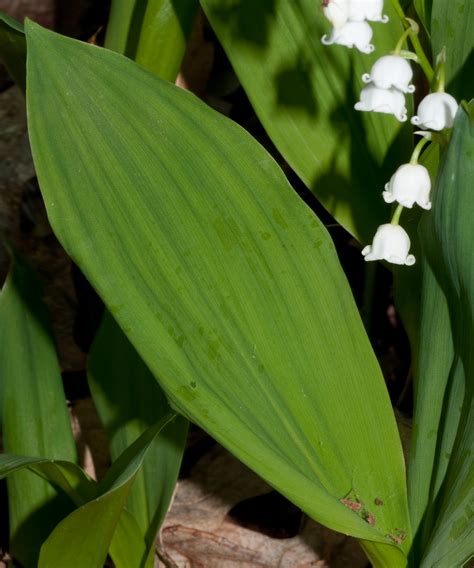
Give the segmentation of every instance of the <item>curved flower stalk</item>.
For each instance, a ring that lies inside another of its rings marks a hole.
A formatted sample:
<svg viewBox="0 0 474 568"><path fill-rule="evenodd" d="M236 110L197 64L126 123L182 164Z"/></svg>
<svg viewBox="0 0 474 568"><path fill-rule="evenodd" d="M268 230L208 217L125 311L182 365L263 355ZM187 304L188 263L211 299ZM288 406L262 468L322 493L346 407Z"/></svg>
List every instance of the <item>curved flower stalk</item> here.
<svg viewBox="0 0 474 568"><path fill-rule="evenodd" d="M440 131L446 128L451 128L458 108L458 103L449 93L439 92L428 94L420 103L417 110L417 114L411 118L411 123L423 129L427 129L436 131Z"/></svg>
<svg viewBox="0 0 474 568"><path fill-rule="evenodd" d="M342 27L334 27L330 36L325 35L321 38L321 42L325 45L329 45L336 44L345 46L351 48L355 47L362 52L368 54L374 51L374 45L370 43L373 35L372 29L368 23L364 21L358 22L347 21Z"/></svg>
<svg viewBox="0 0 474 568"><path fill-rule="evenodd" d="M428 171L422 164L404 164L399 167L385 186L385 190L382 195L385 202L390 203L397 202L404 207L412 208L415 203L426 210L431 209L430 195L431 185L431 181Z"/></svg>
<svg viewBox="0 0 474 568"><path fill-rule="evenodd" d="M410 266L414 264L416 259L413 255L409 253L411 243L408 235L404 229L397 224L390 223L379 226L374 237L372 244L366 246L362 251L365 261L381 260L385 260L393 264Z"/></svg>
<svg viewBox="0 0 474 568"><path fill-rule="evenodd" d="M360 96L360 100L355 104L354 108L359 111L371 112L376 112L388 114L393 114L399 121L404 122L407 120L407 109L405 105L405 99L403 93L394 88L385 89L376 87L375 85L370 85L362 90Z"/></svg>
<svg viewBox="0 0 474 568"><path fill-rule="evenodd" d="M413 93L415 89L414 85L410 83L413 77L413 72L410 63L405 59L399 55L387 55L379 58L373 65L370 73L363 74L362 79L366 84L372 82L378 89L387 89L394 88L404 93Z"/></svg>

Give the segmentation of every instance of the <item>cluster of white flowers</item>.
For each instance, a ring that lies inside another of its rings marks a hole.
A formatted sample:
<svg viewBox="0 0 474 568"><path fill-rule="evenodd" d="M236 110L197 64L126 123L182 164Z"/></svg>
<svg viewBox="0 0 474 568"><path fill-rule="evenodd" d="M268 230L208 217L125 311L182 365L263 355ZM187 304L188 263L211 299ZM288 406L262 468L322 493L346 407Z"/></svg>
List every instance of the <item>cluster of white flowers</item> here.
<svg viewBox="0 0 474 568"><path fill-rule="evenodd" d="M374 50L374 46L371 42L373 34L372 29L368 22L380 22L385 23L388 21L388 17L382 14L383 8L383 0L323 0L323 11L326 17L333 25L333 29L329 37L326 34L321 40L323 44L328 45L337 44L352 48L354 47L364 53L370 53Z"/></svg>
<svg viewBox="0 0 474 568"><path fill-rule="evenodd" d="M430 195L431 182L428 170L422 165L418 164L418 157L424 145L430 138L430 134L423 132L417 132L424 137L416 146L409 163L400 166L385 186L382 196L386 203L398 203L398 207L391 222L378 227L372 243L362 250L365 260L385 260L395 264L412 266L415 262L415 257L409 253L411 244L408 234L398 223L402 208L411 208L416 204L426 210L431 209ZM416 89L412 83L413 73L410 62L400 54L402 45L408 34L408 29L400 40L394 52L379 58L373 65L370 72L363 75L361 80L369 86L362 89L359 100L355 105L355 110L391 114L403 123L408 118L404 95L413 93ZM323 11L326 17L334 25L330 37L323 36L322 41L325 45L336 44L357 48L364 53L371 53L375 48L370 42L372 38L372 30L367 21L388 22L387 16L383 16L383 0L323 0ZM440 91L429 94L419 104L416 116L411 117L411 123L424 130L440 131L452 127L458 104L452 96L444 92L441 85ZM407 19L412 30L417 28L416 23Z"/></svg>

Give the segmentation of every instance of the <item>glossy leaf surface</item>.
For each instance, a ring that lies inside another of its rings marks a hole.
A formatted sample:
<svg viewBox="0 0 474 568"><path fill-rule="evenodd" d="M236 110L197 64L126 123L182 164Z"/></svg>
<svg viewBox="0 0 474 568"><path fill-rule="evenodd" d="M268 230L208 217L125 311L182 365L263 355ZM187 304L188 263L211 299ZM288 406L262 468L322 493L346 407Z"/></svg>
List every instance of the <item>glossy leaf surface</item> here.
<svg viewBox="0 0 474 568"><path fill-rule="evenodd" d="M208 108L194 96L152 76L122 56L52 34L28 22L29 61L28 72L28 99L30 136L40 184L56 235L90 280L177 410L196 422L314 518L338 530L383 543L396 553L391 536L397 527L409 536L402 451L385 385L326 229L294 192L268 153L238 126ZM342 498L364 501L357 513L341 503ZM368 523L368 510L377 518L375 524ZM402 552L393 566L405 565Z"/></svg>

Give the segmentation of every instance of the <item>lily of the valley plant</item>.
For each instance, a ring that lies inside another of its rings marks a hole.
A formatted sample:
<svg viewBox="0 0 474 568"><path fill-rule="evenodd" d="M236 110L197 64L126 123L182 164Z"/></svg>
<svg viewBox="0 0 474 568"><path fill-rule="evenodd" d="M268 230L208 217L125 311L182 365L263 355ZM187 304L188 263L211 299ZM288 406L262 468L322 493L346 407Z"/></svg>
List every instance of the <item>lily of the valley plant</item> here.
<svg viewBox="0 0 474 568"><path fill-rule="evenodd" d="M472 556L473 512L474 328L474 218L474 106L471 100L474 13L469 0L267 0L150 0L136 3L113 0L103 47L65 37L27 20L24 26L0 13L0 57L25 95L29 137L37 177L53 233L106 306L88 356L86 373L91 396L108 438L111 466L102 479L94 480L81 469L71 429L55 344L38 281L12 245L12 265L0 298L0 417L5 454L0 454L0 476L8 476L9 555L24 568L102 568L109 555L117 568L151 568L159 560L169 564L166 538L159 534L173 495L190 421L203 429L311 518L332 529L357 538L374 568L463 568ZM404 327L412 351L402 395L413 391L414 411L410 449L404 452L386 382L370 342L378 277L383 270L386 296L397 308L397 333ZM360 242L364 261L384 261L384 267L357 260L365 272L361 315L328 230L336 224ZM208 36L224 50L232 68L216 64L207 88L197 87L202 99L179 87L192 80L188 65ZM266 135L261 137L273 155L241 126L209 105L225 111L241 85ZM298 178L313 195L307 205L289 182ZM316 214L324 208L334 221L325 226Z"/></svg>

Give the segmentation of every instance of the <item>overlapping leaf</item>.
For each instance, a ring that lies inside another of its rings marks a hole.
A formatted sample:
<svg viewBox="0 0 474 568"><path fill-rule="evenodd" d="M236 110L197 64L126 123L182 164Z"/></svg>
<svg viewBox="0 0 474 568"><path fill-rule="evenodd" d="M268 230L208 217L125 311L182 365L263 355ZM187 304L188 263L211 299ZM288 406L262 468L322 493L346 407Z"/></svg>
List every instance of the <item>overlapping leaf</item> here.
<svg viewBox="0 0 474 568"><path fill-rule="evenodd" d="M474 238L472 218L473 204L472 180L474 175L474 104L470 103L458 111L450 144L442 165L433 198L433 213L428 217L426 230L422 233L425 240L433 242L428 249L428 259L447 299L455 349L455 366L450 379L454 385L452 394L445 394L445 420L448 428L444 443L438 442L438 451L444 452L440 459L449 459L449 464L440 467L442 475L436 481L438 491L428 514L434 528L421 565L427 568L432 566L443 567L462 565L472 553L474 497L474 462L472 457L473 437L473 387L474 359L473 354L474 272L471 260L472 243Z"/></svg>
<svg viewBox="0 0 474 568"><path fill-rule="evenodd" d="M363 85L361 74L369 72L373 61L393 50L402 31L402 26L390 2L385 2L385 11L390 17L390 24L373 24L375 52L368 56L342 46L322 46L321 37L330 33L330 24L324 18L320 3L309 0L296 0L289 2L282 0L202 0L201 3L212 26L224 48L260 120L274 143L285 159L326 208L344 227L364 242L371 240L377 225L388 219L390 213L380 196L383 188L397 166L404 161L411 145L408 128L402 127L393 116L358 112L353 109ZM409 96L406 103L411 106Z"/></svg>
<svg viewBox="0 0 474 568"><path fill-rule="evenodd" d="M102 296L111 312L177 408L209 432L314 518L332 527L381 544L378 552L390 547L396 555L393 530L399 529L410 543L402 452L386 390L329 236L319 221L295 194L272 159L247 133L188 94L154 77L121 56L58 36L29 23L28 103L33 154L50 219L59 239ZM357 512L339 502L347 497L346 505L361 502ZM392 566L405 565L401 552Z"/></svg>
<svg viewBox="0 0 474 568"><path fill-rule="evenodd" d="M47 312L42 302L41 286L29 267L16 256L0 297L0 373L2 382L3 406L3 444L6 452L17 454L74 461L76 454L61 378L58 361ZM67 500L58 495L48 482L20 471L8 478L8 485L11 553L26 566L35 566L40 545L59 519L71 509Z"/></svg>

